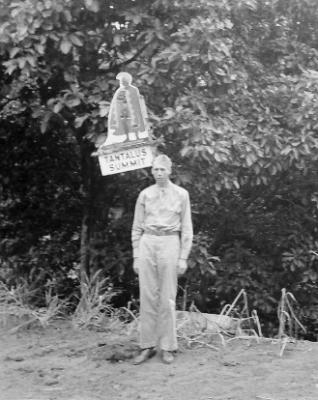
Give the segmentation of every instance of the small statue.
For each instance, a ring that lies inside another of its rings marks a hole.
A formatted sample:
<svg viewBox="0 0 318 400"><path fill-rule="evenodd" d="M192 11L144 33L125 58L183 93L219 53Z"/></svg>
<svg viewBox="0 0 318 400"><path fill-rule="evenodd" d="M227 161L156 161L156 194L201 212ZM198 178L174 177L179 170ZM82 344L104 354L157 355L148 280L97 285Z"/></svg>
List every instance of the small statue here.
<svg viewBox="0 0 318 400"><path fill-rule="evenodd" d="M143 96L141 96L137 87L131 85L132 77L128 72L121 72L115 77L120 81L120 86L116 91L111 102L108 120L108 135L103 145L107 145L140 139L144 139L149 136L148 127L148 119L147 112Z"/></svg>

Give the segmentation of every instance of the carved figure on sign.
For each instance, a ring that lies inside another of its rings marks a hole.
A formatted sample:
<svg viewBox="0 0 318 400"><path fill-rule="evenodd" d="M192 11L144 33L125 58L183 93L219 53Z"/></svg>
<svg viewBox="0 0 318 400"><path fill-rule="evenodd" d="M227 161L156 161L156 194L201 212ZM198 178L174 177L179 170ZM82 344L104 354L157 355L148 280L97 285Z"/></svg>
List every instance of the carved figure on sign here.
<svg viewBox="0 0 318 400"><path fill-rule="evenodd" d="M115 77L120 81L120 86L115 93L110 105L110 109L108 119L108 135L104 145L108 145L147 138L149 135L147 122L148 118L145 104L143 96L141 96L137 87L131 85L132 77L128 72L121 72Z"/></svg>

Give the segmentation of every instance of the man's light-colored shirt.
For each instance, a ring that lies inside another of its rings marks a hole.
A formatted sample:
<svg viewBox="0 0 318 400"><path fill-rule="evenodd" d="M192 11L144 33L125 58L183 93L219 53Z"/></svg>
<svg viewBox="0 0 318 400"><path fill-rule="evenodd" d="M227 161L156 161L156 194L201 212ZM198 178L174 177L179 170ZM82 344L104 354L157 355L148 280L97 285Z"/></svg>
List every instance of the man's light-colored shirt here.
<svg viewBox="0 0 318 400"><path fill-rule="evenodd" d="M136 203L134 219L132 230L133 257L139 257L139 242L142 235L147 229L152 230L170 232L180 232L181 244L181 248L179 258L187 259L191 250L193 235L190 201L188 192L184 189L176 185L169 181L167 187L162 188L156 184L145 189L140 193Z"/></svg>

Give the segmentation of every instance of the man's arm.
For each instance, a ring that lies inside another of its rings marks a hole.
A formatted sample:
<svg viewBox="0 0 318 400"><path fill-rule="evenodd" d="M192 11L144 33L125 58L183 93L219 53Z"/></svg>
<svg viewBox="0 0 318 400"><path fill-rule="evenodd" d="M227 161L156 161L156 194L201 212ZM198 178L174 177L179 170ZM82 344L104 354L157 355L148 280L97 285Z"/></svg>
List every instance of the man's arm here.
<svg viewBox="0 0 318 400"><path fill-rule="evenodd" d="M192 245L193 237L193 230L191 213L191 209L190 200L188 192L187 191L182 205L181 222L181 248L179 258L187 261Z"/></svg>
<svg viewBox="0 0 318 400"><path fill-rule="evenodd" d="M138 258L139 256L139 242L144 230L144 201L142 193L138 196L138 197L135 208L134 218L131 235L132 240L133 254L133 258Z"/></svg>

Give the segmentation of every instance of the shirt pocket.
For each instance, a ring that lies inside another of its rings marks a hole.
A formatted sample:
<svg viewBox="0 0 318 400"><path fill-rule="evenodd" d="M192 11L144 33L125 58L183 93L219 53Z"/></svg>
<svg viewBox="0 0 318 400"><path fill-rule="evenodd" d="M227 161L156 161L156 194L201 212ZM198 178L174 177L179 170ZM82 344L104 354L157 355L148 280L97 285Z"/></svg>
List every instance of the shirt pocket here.
<svg viewBox="0 0 318 400"><path fill-rule="evenodd" d="M166 207L169 212L173 214L180 214L182 208L181 201L177 200L170 200L166 206Z"/></svg>

